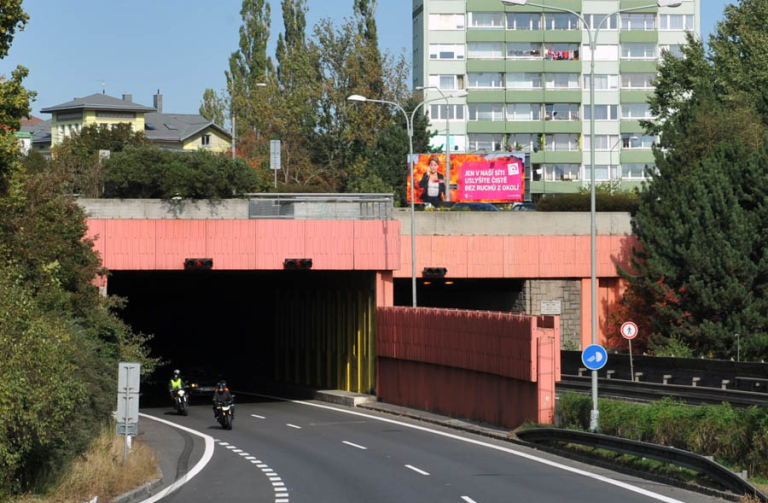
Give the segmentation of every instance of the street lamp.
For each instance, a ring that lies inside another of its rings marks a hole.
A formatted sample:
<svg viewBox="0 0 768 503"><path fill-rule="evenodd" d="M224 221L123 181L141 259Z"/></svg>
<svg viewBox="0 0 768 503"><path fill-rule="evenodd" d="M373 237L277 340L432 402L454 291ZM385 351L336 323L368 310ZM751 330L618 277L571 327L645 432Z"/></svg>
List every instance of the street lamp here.
<svg viewBox="0 0 768 503"><path fill-rule="evenodd" d="M446 109L445 107L446 115L446 178L447 182L446 187L446 201L451 202L451 163L450 118L450 112L448 98L438 86L419 86L415 89L421 91L427 89L433 89L438 91L442 97L442 98L446 100ZM467 91L464 91L464 95L466 95Z"/></svg>
<svg viewBox="0 0 768 503"><path fill-rule="evenodd" d="M620 137L610 150L609 157L609 180L610 194L612 197L614 192L613 185L612 160L613 159L612 155L614 150L619 144L623 142L624 139ZM638 136L632 136L627 139L629 142L639 140ZM591 140L594 141L594 139Z"/></svg>
<svg viewBox="0 0 768 503"><path fill-rule="evenodd" d="M590 205L591 221L591 332L592 344L597 344L597 293L596 270L596 201L595 178L595 115L594 111L595 99L595 85L594 78L596 43L603 23L614 15L657 7L678 7L683 3L679 0L659 0L655 3L641 6L621 9L615 11L603 17L598 24L593 36L592 30L582 15L570 9L539 4L522 0L501 0L503 4L508 6L525 5L556 11L569 13L580 19L589 38L590 54L590 128L591 141L590 145L591 171L590 175L591 191L591 201ZM595 432L598 428L599 420L597 389L597 371L592 371L592 388L593 410L591 411L590 430Z"/></svg>
<svg viewBox="0 0 768 503"><path fill-rule="evenodd" d="M413 132L413 124L415 119L415 115L419 108L425 104L443 99L444 98L437 98L423 101L417 104L414 108L410 117L402 106L394 102L383 100L370 99L360 95L351 95L347 99L354 102L367 102L383 104L393 106L401 112L402 112L406 120L407 132L409 139L409 168L411 185L410 189L411 209L411 236L412 282L412 304L414 308L417 307L416 277L415 232L415 207L414 184ZM468 92L464 89L459 91L446 97L447 98L453 97L457 98L467 96Z"/></svg>
<svg viewBox="0 0 768 503"><path fill-rule="evenodd" d="M234 160L236 157L236 133L235 122L234 101L234 97L235 96L231 95L230 107L231 117L231 124L232 146L232 159ZM254 85L259 88L263 88L267 87L267 83L258 83Z"/></svg>

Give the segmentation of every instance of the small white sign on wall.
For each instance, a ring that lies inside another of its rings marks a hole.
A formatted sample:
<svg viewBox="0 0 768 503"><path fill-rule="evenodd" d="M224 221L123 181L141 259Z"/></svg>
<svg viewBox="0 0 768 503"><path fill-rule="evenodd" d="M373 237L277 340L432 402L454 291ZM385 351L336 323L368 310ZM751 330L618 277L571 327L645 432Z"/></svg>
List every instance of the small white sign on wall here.
<svg viewBox="0 0 768 503"><path fill-rule="evenodd" d="M562 315L562 300L549 300L547 301L541 301L541 315Z"/></svg>

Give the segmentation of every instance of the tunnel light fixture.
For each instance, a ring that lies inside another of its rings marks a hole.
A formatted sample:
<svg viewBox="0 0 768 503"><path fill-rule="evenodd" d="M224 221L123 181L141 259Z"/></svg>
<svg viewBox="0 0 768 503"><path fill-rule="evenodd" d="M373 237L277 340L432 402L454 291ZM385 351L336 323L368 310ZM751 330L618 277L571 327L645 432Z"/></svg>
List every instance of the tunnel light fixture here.
<svg viewBox="0 0 768 503"><path fill-rule="evenodd" d="M454 281L450 281L448 280L444 282L444 284L450 286L450 285L454 285L455 283Z"/></svg>
<svg viewBox="0 0 768 503"><path fill-rule="evenodd" d="M433 283L430 281L423 281L423 285L430 285Z"/></svg>
<svg viewBox="0 0 768 503"><path fill-rule="evenodd" d="M187 258L184 262L184 270L211 270L213 267L213 258Z"/></svg>
<svg viewBox="0 0 768 503"><path fill-rule="evenodd" d="M289 270L308 270L312 268L313 263L311 258L286 258L284 261L284 269Z"/></svg>
<svg viewBox="0 0 768 503"><path fill-rule="evenodd" d="M447 268L441 267L425 267L422 272L424 277L437 278L444 278L447 273Z"/></svg>

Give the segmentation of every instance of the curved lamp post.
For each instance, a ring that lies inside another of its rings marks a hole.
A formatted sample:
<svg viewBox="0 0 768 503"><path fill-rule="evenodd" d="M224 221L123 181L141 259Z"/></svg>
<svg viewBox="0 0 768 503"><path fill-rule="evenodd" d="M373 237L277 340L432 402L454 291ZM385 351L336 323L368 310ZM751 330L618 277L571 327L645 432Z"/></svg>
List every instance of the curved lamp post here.
<svg viewBox="0 0 768 503"><path fill-rule="evenodd" d="M602 26L605 21L618 14L658 7L678 7L682 4L681 0L659 0L654 3L636 7L620 9L604 16L594 33L582 15L570 9L533 3L526 0L501 0L503 4L508 6L527 5L549 10L569 13L579 18L589 38L590 53L590 125L591 143L590 147L591 163L590 173L591 193L591 312L591 336L592 344L597 344L597 296L596 273L596 217L595 186L595 116L594 112L595 94L594 76L596 43ZM592 371L592 388L593 408L590 421L590 430L597 431L599 423L599 417L597 393L597 371Z"/></svg>
<svg viewBox="0 0 768 503"><path fill-rule="evenodd" d="M360 95L351 95L347 99L354 102L367 102L383 104L393 106L403 114L406 120L407 132L409 139L409 168L411 185L410 189L411 209L411 243L412 277L412 307L417 307L415 243L415 208L414 185L414 171L413 138L414 131L413 125L416 113L420 107L427 103L453 97L456 98L467 96L468 92L465 90L458 90L460 91L444 97L426 100L418 103L409 116L402 106L394 102L383 100L370 99Z"/></svg>

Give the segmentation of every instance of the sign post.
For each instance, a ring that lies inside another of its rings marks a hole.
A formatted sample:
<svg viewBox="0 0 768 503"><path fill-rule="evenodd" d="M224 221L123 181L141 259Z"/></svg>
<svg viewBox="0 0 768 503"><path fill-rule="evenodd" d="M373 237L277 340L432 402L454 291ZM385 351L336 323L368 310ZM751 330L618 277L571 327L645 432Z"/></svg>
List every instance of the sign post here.
<svg viewBox="0 0 768 503"><path fill-rule="evenodd" d="M607 362L607 352L603 347L597 344L592 344L584 349L582 353L582 362L586 368L593 372L593 402L594 406L591 412L590 423L592 431L597 431L599 427L599 412L597 408L597 371L605 366Z"/></svg>
<svg viewBox="0 0 768 503"><path fill-rule="evenodd" d="M131 443L131 437L138 435L139 404L140 376L141 363L119 362L117 405L117 436L125 436L124 458L127 462L128 453Z"/></svg>
<svg viewBox="0 0 768 503"><path fill-rule="evenodd" d="M631 341L636 337L638 333L638 329L636 324L630 321L621 324L621 333L624 338L628 340L629 347L630 365L630 380L634 382L634 371L633 367L632 346Z"/></svg>
<svg viewBox="0 0 768 503"><path fill-rule="evenodd" d="M270 169L274 171L274 183L276 189L277 187L277 171L281 169L281 140L270 140Z"/></svg>

